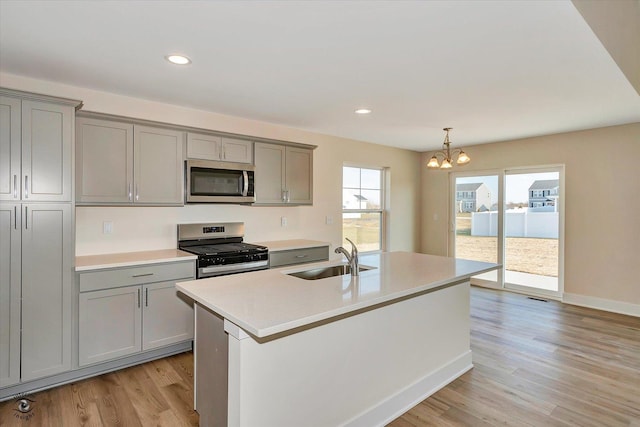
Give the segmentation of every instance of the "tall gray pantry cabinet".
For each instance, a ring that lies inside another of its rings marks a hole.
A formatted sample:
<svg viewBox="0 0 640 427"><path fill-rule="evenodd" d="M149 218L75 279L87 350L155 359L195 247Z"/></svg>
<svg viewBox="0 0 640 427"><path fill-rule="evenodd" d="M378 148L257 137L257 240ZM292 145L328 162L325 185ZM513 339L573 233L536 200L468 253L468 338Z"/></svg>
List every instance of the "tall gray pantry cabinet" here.
<svg viewBox="0 0 640 427"><path fill-rule="evenodd" d="M81 102L72 100L36 95L0 88L0 378L0 388L56 374L70 370L72 361L72 309L74 277L73 272L73 196L72 179L74 110Z"/></svg>

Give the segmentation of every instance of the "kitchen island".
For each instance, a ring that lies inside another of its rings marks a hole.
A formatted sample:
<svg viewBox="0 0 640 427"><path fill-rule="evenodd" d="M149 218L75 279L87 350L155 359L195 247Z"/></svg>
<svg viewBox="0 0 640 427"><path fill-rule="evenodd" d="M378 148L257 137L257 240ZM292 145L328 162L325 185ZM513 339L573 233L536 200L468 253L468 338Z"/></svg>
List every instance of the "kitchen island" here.
<svg viewBox="0 0 640 427"><path fill-rule="evenodd" d="M373 426L387 423L471 368L469 301L469 276L497 269L499 265L406 252L393 252L360 257L360 264L374 268L361 272L359 277L338 276L315 280L305 280L288 274L336 264L331 262L268 270L180 283L175 286L196 301L195 376L195 404L202 426Z"/></svg>

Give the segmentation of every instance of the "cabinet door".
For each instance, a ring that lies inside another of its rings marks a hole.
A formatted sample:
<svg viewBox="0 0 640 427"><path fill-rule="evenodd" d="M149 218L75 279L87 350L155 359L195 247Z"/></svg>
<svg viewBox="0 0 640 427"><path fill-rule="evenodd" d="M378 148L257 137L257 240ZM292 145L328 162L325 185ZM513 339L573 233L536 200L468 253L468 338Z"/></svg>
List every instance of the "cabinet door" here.
<svg viewBox="0 0 640 427"><path fill-rule="evenodd" d="M136 125L134 129L134 203L147 204L163 204L184 205L184 183L183 148L184 132L140 126Z"/></svg>
<svg viewBox="0 0 640 427"><path fill-rule="evenodd" d="M284 203L284 199L283 195L285 174L285 147L279 145L263 143L255 143L255 181L256 203L269 204L280 204Z"/></svg>
<svg viewBox="0 0 640 427"><path fill-rule="evenodd" d="M83 366L116 358L136 353L141 351L141 307L142 303L141 286L129 286L120 288L80 293L79 300L79 365Z"/></svg>
<svg viewBox="0 0 640 427"><path fill-rule="evenodd" d="M22 204L22 213L22 362L21 373L23 381L46 376L66 371L71 368L72 291L73 285L73 261L71 204Z"/></svg>
<svg viewBox="0 0 640 427"><path fill-rule="evenodd" d="M244 163L253 163L253 143L249 141L227 138L222 138L222 160L229 162Z"/></svg>
<svg viewBox="0 0 640 427"><path fill-rule="evenodd" d="M6 386L18 383L20 379L20 312L21 302L20 298L21 284L21 205L9 204L0 206L0 250L0 387Z"/></svg>
<svg viewBox="0 0 640 427"><path fill-rule="evenodd" d="M22 186L21 161L21 101L18 99L4 96L0 98L0 200L6 200L19 201L21 197Z"/></svg>
<svg viewBox="0 0 640 427"><path fill-rule="evenodd" d="M220 160L221 156L221 138L216 136L191 133L187 133L187 158L193 159Z"/></svg>
<svg viewBox="0 0 640 427"><path fill-rule="evenodd" d="M68 106L23 100L22 105L22 180L22 201L71 201L72 158L74 109Z"/></svg>
<svg viewBox="0 0 640 427"><path fill-rule="evenodd" d="M76 200L80 203L128 203L133 201L133 125L103 120L84 118L78 118L76 122Z"/></svg>
<svg viewBox="0 0 640 427"><path fill-rule="evenodd" d="M193 339L194 315L192 301L182 294L177 292L174 281L143 285L144 300L143 315L143 340L142 349L147 350Z"/></svg>
<svg viewBox="0 0 640 427"><path fill-rule="evenodd" d="M293 147L286 147L286 191L288 191L287 202L294 204L313 204L313 197L312 193L313 189L313 150Z"/></svg>

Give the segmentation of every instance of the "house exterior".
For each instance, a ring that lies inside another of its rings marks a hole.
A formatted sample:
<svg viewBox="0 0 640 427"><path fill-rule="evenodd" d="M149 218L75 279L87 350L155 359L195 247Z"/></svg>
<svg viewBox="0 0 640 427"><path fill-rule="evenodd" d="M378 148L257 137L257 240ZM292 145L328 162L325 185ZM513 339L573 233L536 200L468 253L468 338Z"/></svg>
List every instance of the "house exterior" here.
<svg viewBox="0 0 640 427"><path fill-rule="evenodd" d="M529 197L528 204L529 208L538 208L553 207L553 209L547 209L555 211L557 207L557 201L559 194L559 180L555 179L553 180L535 180L528 190Z"/></svg>
<svg viewBox="0 0 640 427"><path fill-rule="evenodd" d="M489 188L483 183L466 183L456 185L456 208L457 212L477 212L490 210L491 204L491 193Z"/></svg>

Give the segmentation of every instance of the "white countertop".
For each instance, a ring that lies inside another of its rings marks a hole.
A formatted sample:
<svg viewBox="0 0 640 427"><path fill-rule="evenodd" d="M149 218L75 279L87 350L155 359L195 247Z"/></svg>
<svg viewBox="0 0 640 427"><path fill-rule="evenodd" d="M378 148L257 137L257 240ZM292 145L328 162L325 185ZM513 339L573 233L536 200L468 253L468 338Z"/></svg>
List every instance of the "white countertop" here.
<svg viewBox="0 0 640 427"><path fill-rule="evenodd" d="M178 261L193 260L197 259L196 255L176 249L166 249L164 250L159 250L135 252L106 254L99 255L79 256L75 258L75 271L86 271L107 268L125 267L130 266Z"/></svg>
<svg viewBox="0 0 640 427"><path fill-rule="evenodd" d="M254 243L257 245L266 246L270 252L276 252L280 251L300 249L317 247L330 246L330 242L325 242L313 240L297 239L289 240L270 241L260 242Z"/></svg>
<svg viewBox="0 0 640 427"><path fill-rule="evenodd" d="M352 280L350 275L308 281L286 274L340 263L331 261L292 267L287 267L178 283L175 287L199 303L253 335L262 338L368 307L418 293L499 268L496 264L405 252L391 252L360 257L360 264L377 268L361 272L359 277Z"/></svg>

